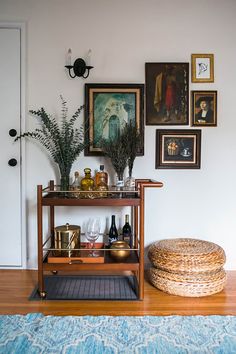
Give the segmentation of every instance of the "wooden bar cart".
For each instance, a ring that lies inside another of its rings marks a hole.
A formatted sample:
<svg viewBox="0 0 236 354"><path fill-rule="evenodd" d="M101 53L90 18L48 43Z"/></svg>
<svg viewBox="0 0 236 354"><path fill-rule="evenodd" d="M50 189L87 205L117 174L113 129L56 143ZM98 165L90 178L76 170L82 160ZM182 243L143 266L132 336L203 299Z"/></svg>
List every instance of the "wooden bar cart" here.
<svg viewBox="0 0 236 354"><path fill-rule="evenodd" d="M66 195L57 189L53 181L50 181L49 187L45 188L40 185L37 186L37 208L38 230L38 293L42 299L46 299L45 279L45 272L49 272L56 273L60 271L66 272L91 271L91 273L98 271L108 271L112 273L114 271L129 271L133 273L137 280L137 299L143 300L144 294L144 218L145 192L146 188L158 188L163 186L163 183L145 179L137 179L136 184L135 191L130 192L126 190L121 192L118 198L113 190L108 191L108 198L74 198L72 191L65 191ZM133 220L133 232L134 242L129 257L121 262L114 261L110 255L109 248L104 247L104 263L93 263L81 261L79 262L60 262L60 258L55 262L49 261L50 251L55 250L53 241L54 229L55 208L59 206L71 206L82 207L86 206L101 207L108 206L112 207L119 206L130 206L132 210ZM44 242L43 233L43 207L49 207L49 221L50 235L48 239ZM50 276L53 277L52 273Z"/></svg>

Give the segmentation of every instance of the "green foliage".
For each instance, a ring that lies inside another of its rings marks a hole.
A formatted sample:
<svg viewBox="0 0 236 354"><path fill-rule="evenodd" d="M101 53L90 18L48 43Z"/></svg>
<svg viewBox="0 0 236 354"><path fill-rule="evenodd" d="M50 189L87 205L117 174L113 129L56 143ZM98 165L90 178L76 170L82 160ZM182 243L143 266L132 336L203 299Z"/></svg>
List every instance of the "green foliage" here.
<svg viewBox="0 0 236 354"><path fill-rule="evenodd" d="M105 155L109 157L113 166L115 170L118 175L123 175L124 171L127 165L129 168L129 175L131 178L134 161L136 157L138 152L142 146L142 139L141 135L135 125L134 126L131 121L130 123L126 124L121 133L116 139L107 139L109 140L103 139L101 142L101 147Z"/></svg>
<svg viewBox="0 0 236 354"><path fill-rule="evenodd" d="M123 139L127 142L126 149L127 149L128 159L129 177L133 176L132 175L132 172L134 161L138 153L142 147L142 138L140 132L132 122L126 124L122 132Z"/></svg>
<svg viewBox="0 0 236 354"><path fill-rule="evenodd" d="M32 132L27 132L22 134L15 139L15 141L24 137L35 139L47 150L52 158L59 166L61 175L69 175L72 164L89 143L85 140L84 131L82 124L78 129L74 126L76 121L84 107L85 106L80 106L70 119L67 119L68 111L66 102L61 95L62 105L62 114L60 123L52 116L47 114L44 108L42 108L36 111L32 110L29 111L32 115L40 118L41 122L41 129L37 128Z"/></svg>
<svg viewBox="0 0 236 354"><path fill-rule="evenodd" d="M102 139L101 142L101 147L105 155L109 157L114 168L117 174L120 178L123 177L123 174L128 162L129 155L126 147L128 142L126 141L122 134L115 139Z"/></svg>

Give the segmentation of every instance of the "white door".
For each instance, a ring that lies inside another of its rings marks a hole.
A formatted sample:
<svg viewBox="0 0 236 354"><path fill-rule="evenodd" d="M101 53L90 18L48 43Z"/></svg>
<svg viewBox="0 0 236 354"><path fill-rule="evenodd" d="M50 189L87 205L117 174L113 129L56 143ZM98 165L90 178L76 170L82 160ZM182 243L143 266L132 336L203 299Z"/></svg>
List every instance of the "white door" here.
<svg viewBox="0 0 236 354"><path fill-rule="evenodd" d="M14 135L20 133L21 97L21 86L20 82L21 78L21 33L19 28L0 28L0 122L0 202L0 267L21 267L22 263L21 215L21 159L20 142L14 142Z"/></svg>

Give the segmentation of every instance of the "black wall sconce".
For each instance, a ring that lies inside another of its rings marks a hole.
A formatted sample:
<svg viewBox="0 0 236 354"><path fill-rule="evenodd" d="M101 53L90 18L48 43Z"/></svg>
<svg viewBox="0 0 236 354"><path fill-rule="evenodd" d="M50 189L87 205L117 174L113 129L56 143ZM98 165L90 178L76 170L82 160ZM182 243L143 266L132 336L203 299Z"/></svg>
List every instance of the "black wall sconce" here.
<svg viewBox="0 0 236 354"><path fill-rule="evenodd" d="M90 70L94 67L86 64L90 64L91 52L91 48L88 52L87 59L87 63L81 58L76 59L73 65L71 65L71 56L72 52L71 49L69 49L67 55L67 65L64 66L69 70L69 75L71 78L80 77L87 78L89 75ZM73 69L73 73L72 71Z"/></svg>

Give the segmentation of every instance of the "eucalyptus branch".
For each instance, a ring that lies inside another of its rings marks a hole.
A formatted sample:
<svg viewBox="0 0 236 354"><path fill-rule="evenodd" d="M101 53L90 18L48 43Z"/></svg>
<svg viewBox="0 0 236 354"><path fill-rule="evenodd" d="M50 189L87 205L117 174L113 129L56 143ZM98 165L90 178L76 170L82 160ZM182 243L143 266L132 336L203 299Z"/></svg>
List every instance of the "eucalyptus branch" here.
<svg viewBox="0 0 236 354"><path fill-rule="evenodd" d="M44 108L37 110L31 110L29 111L32 115L40 118L41 125L41 129L36 128L33 132L26 132L16 137L15 141L22 138L29 138L37 140L49 153L51 157L59 166L61 173L69 174L73 163L82 151L89 145L89 141L85 136L83 126L75 127L75 124L85 106L80 106L72 116L70 119L67 119L68 113L67 102L60 96L62 102L61 121L57 122L56 118L47 114Z"/></svg>

